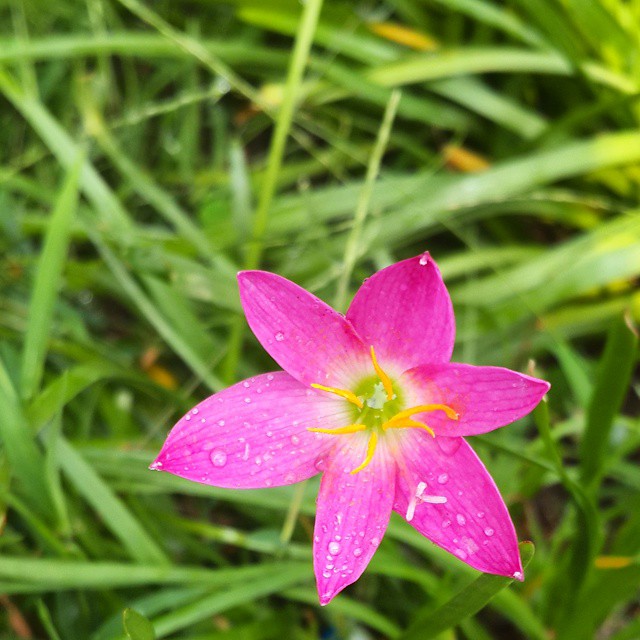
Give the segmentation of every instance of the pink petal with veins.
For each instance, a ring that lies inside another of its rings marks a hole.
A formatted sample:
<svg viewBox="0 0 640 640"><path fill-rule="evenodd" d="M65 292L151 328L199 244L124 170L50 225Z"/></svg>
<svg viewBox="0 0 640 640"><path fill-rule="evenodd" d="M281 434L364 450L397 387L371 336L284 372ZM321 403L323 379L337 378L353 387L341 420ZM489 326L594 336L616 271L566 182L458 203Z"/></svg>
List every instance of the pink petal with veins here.
<svg viewBox="0 0 640 640"><path fill-rule="evenodd" d="M317 297L283 277L263 271L246 271L238 274L241 300L249 326L265 349L279 365L303 384L315 383L333 387L348 388L370 369L368 348L363 344L350 323L342 316Z"/></svg>
<svg viewBox="0 0 640 640"><path fill-rule="evenodd" d="M382 368L397 368L399 373L418 364L448 362L452 353L455 336L455 321L451 301L436 263L426 254L396 263L374 274L364 282L356 294L345 317L351 322L366 345L373 345Z"/></svg>
<svg viewBox="0 0 640 640"><path fill-rule="evenodd" d="M174 426L151 468L166 471L178 476L201 483L228 488L258 488L291 484L308 478L318 473L323 463L323 456L336 442L331 436L307 431L308 427L332 427L345 425L349 419L345 409L345 402L304 386L285 372L274 372L246 380L207 398L188 413Z"/></svg>
<svg viewBox="0 0 640 640"><path fill-rule="evenodd" d="M412 430L397 438L403 459L399 460L394 509L417 530L436 544L480 571L523 579L516 534L509 513L493 480L480 460L463 438L431 437L425 433Z"/></svg>
<svg viewBox="0 0 640 640"><path fill-rule="evenodd" d="M409 406L435 403L448 405L459 414L458 420L449 419L441 410L430 413L416 414L416 419L425 421L437 434L453 437L481 434L509 424L530 413L537 405L550 387L548 382L504 368L451 363L421 365L405 372L398 383L406 390Z"/></svg>
<svg viewBox="0 0 640 640"><path fill-rule="evenodd" d="M395 481L395 465L388 452L384 443L380 442L371 463L356 474L349 473L363 462L366 455L368 438L366 434L358 433L341 438L331 456L320 485L314 535L314 565L320 602L324 606L344 588L357 580L366 568L382 539L388 524L392 507Z"/></svg>

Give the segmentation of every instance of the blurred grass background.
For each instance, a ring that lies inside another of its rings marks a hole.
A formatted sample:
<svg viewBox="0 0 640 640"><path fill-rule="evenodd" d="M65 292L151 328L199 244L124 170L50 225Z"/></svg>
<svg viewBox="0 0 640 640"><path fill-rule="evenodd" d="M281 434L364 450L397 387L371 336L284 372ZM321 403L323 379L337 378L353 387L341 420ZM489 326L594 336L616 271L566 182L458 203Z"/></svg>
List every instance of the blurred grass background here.
<svg viewBox="0 0 640 640"><path fill-rule="evenodd" d="M0 4L0 509L0 634L2 638L107 639L427 638L640 639L640 430L635 322L640 316L640 0L305 0L160 0L10 1ZM537 549L522 585L486 579L437 549L396 518L366 574L327 608L317 606L310 554L315 485L239 493L193 484L146 469L176 417L204 396L238 379L273 368L241 317L234 272L259 265L293 279L343 310L360 281L380 267L428 249L442 267L458 317L456 360L530 370L553 383L548 405L513 426L472 440L504 493L521 539L532 539Z"/></svg>

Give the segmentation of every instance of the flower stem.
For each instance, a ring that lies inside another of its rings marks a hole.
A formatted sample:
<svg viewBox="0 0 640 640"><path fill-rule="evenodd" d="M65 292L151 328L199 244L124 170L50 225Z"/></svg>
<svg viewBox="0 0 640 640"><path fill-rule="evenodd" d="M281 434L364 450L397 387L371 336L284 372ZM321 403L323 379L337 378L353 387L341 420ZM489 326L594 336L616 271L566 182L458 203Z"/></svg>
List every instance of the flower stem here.
<svg viewBox="0 0 640 640"><path fill-rule="evenodd" d="M367 169L365 180L356 207L352 228L346 243L343 264L343 268L338 281L335 302L335 306L338 310L342 309L345 303L349 281L358 256L358 245L369 207L374 185L379 173L380 166L390 135L401 96L401 92L395 88L391 94L387 103L383 118Z"/></svg>
<svg viewBox="0 0 640 640"><path fill-rule="evenodd" d="M255 269L259 266L264 246L264 237L266 232L270 207L274 196L285 150L286 142L290 132L303 73L307 63L323 0L308 0L305 4L297 33L286 80L282 102L278 115L269 151L265 173L260 186L260 195L253 221L252 236L247 248L244 265L247 270ZM222 377L228 382L234 381L244 336L245 328L244 319L237 317L232 321L229 342L229 350L223 366Z"/></svg>

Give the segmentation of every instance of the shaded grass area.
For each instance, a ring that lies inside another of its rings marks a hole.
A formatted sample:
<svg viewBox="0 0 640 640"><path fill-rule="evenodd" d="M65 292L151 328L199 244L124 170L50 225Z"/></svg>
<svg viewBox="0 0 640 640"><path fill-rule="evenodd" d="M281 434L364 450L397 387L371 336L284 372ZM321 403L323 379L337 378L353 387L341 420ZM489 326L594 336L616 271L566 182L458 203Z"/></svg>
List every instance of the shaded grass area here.
<svg viewBox="0 0 640 640"><path fill-rule="evenodd" d="M0 598L3 638L150 638L145 616L159 638L223 638L414 637L421 620L455 621L439 638L631 639L637 637L640 575L640 431L635 323L640 317L640 110L640 2L616 0L393 0L377 4L311 0L156 2L89 0L85 3L14 3L0 8L0 501L4 525L0 543ZM240 309L234 273L258 265L290 278L343 309L361 280L380 267L428 249L439 262L452 295L459 328L454 359L533 372L553 382L548 404L511 427L472 440L508 501L519 535L537 546L524 584L497 584L433 547L399 519L394 520L366 575L325 609L316 604L310 556L315 486L239 492L192 484L146 470L165 434L180 414L211 391L274 366L247 330Z"/></svg>

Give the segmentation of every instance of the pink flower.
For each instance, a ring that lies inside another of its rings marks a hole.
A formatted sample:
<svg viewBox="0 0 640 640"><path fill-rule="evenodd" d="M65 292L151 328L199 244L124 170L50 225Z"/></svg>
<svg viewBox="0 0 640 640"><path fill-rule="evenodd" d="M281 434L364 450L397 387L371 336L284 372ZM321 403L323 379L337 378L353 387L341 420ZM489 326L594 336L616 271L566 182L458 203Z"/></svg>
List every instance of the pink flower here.
<svg viewBox="0 0 640 640"><path fill-rule="evenodd" d="M532 411L550 387L547 382L503 368L450 363L456 326L450 298L434 261L426 254L388 266L365 281L355 296L345 318L310 293L276 274L259 271L241 272L238 277L242 304L250 327L269 354L284 369L245 380L202 401L175 425L152 467L198 482L227 488L259 488L296 483L322 472L314 534L314 565L320 601L324 605L362 574L386 531L392 508L428 539L480 571L523 579L515 531L506 507L489 473L463 437L487 432L510 423Z"/></svg>

